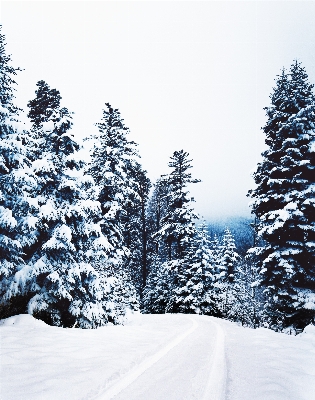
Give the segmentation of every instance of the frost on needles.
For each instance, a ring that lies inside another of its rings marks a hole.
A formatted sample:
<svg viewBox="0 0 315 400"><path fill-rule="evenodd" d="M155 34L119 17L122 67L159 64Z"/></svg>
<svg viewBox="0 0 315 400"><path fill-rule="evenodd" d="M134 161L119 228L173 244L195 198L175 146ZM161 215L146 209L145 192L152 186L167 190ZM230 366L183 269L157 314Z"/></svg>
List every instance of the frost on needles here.
<svg viewBox="0 0 315 400"><path fill-rule="evenodd" d="M249 193L253 199L252 208L257 218L257 232L262 242L251 251L258 259L262 279L261 284L266 288L266 310L268 325L280 330L292 326L301 329L314 320L315 312L315 166L315 140L314 136L315 122L315 99L312 86L308 81L308 77L300 62L295 61L288 72L284 69L276 81L276 85L271 96L271 105L265 108L268 120L263 129L266 135L267 150L263 154L263 160L258 166L254 176L257 187Z"/></svg>

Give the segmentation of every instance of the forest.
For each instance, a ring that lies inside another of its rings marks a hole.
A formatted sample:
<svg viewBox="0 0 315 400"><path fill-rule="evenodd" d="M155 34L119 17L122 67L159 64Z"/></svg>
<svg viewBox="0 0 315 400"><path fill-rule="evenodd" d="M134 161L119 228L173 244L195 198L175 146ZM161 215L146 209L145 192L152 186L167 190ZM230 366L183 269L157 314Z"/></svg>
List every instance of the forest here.
<svg viewBox="0 0 315 400"><path fill-rule="evenodd" d="M15 77L21 69L11 66L11 56L5 52L5 36L0 34L0 319L25 312L52 325L63 327L95 328L108 324L123 324L128 312L204 314L230 320L252 328L265 327L278 331L296 334L315 320L315 96L304 67L296 60L277 76L270 97L270 105L265 108L267 121L263 129L267 148L253 175L253 189L249 189L248 196L251 200L252 219L234 219L234 227L210 224L195 213L188 187L200 181L192 175L193 161L186 150L176 148L168 161L169 172L152 183L141 165L136 143L129 139L129 131L118 109L106 102L99 122L94 123L99 133L85 137L86 148L91 149L88 157L84 148L78 144L71 132L73 113L61 104L61 93L42 80L37 82L34 98L28 101L26 113L32 125L30 130L23 129L18 116L23 111L14 105Z"/></svg>

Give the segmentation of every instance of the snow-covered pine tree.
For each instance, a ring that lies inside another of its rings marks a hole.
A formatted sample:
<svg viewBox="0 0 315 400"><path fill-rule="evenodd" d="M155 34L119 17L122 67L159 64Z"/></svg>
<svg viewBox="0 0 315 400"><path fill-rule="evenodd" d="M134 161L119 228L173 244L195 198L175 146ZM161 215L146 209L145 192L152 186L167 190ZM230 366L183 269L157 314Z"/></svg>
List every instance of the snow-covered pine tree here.
<svg viewBox="0 0 315 400"><path fill-rule="evenodd" d="M226 228L223 235L222 241L221 242L215 234L215 236L212 242L212 249L215 268L214 277L213 304L213 314L219 317L228 318L229 311L235 300L233 296L233 289L234 273L238 262L240 258L236 251L235 240L230 230Z"/></svg>
<svg viewBox="0 0 315 400"><path fill-rule="evenodd" d="M32 244L34 235L34 226L35 220L32 216L32 205L31 194L35 184L30 168L30 164L23 141L24 134L17 125L18 109L13 103L15 86L14 76L19 69L10 66L11 58L5 51L5 37L1 32L0 25L0 79L1 83L0 90L0 313L2 318L16 313L25 312L27 299L11 287L16 272L24 266L23 253L24 247Z"/></svg>
<svg viewBox="0 0 315 400"><path fill-rule="evenodd" d="M43 80L37 83L36 98L28 103L30 109L29 116L33 124L32 132L36 155L33 162L33 169L37 179L37 190L38 216L36 243L27 250L26 257L27 265L16 278L17 282L24 281L24 285L33 295L28 305L29 312L51 324L67 327L74 326L85 328L94 328L110 322L119 323L125 311L125 306L120 298L122 284L121 277L112 274L115 266L110 257L112 246L101 231L102 216L100 203L96 200L97 190L92 177L84 173L84 163L78 151L79 147L70 131L72 125L71 114L66 108L60 108L60 93L49 87Z"/></svg>
<svg viewBox="0 0 315 400"><path fill-rule="evenodd" d="M43 144L47 139L47 134L53 127L54 113L56 109L60 109L61 96L59 91L55 89L51 89L45 81L42 80L37 82L36 96L34 99L29 101L27 105L29 109L28 116L32 123L31 132L26 138L26 144L30 149L30 156L33 161L42 157L43 149ZM70 117L69 122L72 121ZM71 124L67 127L70 128Z"/></svg>
<svg viewBox="0 0 315 400"><path fill-rule="evenodd" d="M241 323L241 324L249 327L256 328L262 325L263 321L263 312L264 300L263 289L260 285L259 269L252 257L249 256L239 259L237 266L234 272L234 280L230 290L232 290L231 297L233 300L231 303L226 316L227 319Z"/></svg>
<svg viewBox="0 0 315 400"><path fill-rule="evenodd" d="M252 209L258 220L257 232L260 238L264 240L265 245L257 246L253 250L259 258L261 267L262 283L267 289L267 310L270 327L281 329L291 326L301 329L315 319L315 213L314 209L315 155L314 137L315 121L315 100L312 86L308 81L308 77L300 62L296 61L291 66L288 74L284 69L276 81L276 85L271 96L271 105L265 108L268 120L264 128L268 148L263 154L263 160L257 167L254 177L257 187L248 193L253 198Z"/></svg>
<svg viewBox="0 0 315 400"><path fill-rule="evenodd" d="M215 233L212 240L211 239L210 245L212 252L213 259L216 266L216 274L218 274L221 272L220 265L221 260L222 256L222 247L221 242L217 234Z"/></svg>
<svg viewBox="0 0 315 400"><path fill-rule="evenodd" d="M143 171L141 167L136 172L135 181L137 185L137 193L139 197L139 206L138 211L140 224L141 238L141 246L140 244L141 252L141 269L142 275L141 294L146 284L146 282L148 271L149 262L148 247L148 237L149 233L148 231L147 210L149 198L150 190L152 185L150 179L146 175L146 171Z"/></svg>
<svg viewBox="0 0 315 400"><path fill-rule="evenodd" d="M166 212L161 221L161 228L154 236L157 241L164 242L167 247L167 254L168 260L177 259L182 259L185 255L185 250L190 246L190 241L195 235L196 229L194 220L198 218L191 206L194 199L189 197L187 189L188 184L201 182L200 180L192 178L191 174L188 170L192 167L188 152L182 150L174 152L168 166L174 170L168 176L167 182L168 186L168 192L166 198L167 207Z"/></svg>
<svg viewBox="0 0 315 400"><path fill-rule="evenodd" d="M130 289L130 297L134 298L133 285L131 282L126 282L131 279L128 271L129 267L130 255L132 251L139 252L138 248L133 247L133 242L128 243L128 238L130 226L128 226L134 216L131 211L135 201L139 201L139 196L137 192L137 184L135 180L136 171L139 170L139 163L137 162L138 154L135 143L128 140L129 128L126 127L118 109L112 108L110 104L106 102L106 108L103 112L103 116L100 123L95 124L99 132L92 137L94 144L91 153L91 159L90 172L94 179L99 189L98 200L100 202L103 216L102 231L104 235L108 240L111 245L112 250L111 257L116 263L116 268L120 275L124 277L126 284ZM138 238L133 239L137 242Z"/></svg>
<svg viewBox="0 0 315 400"><path fill-rule="evenodd" d="M179 259L172 269L175 280L171 296L165 311L172 312L206 314L211 315L213 312L213 294L214 272L214 264L205 222L203 222L197 230L193 240L190 241L190 248L185 251L185 255L183 259Z"/></svg>
<svg viewBox="0 0 315 400"><path fill-rule="evenodd" d="M165 313L171 297L173 285L173 271L176 267L177 263L177 260L173 261L163 262L157 255L156 258L151 261L150 268L150 272L147 278L146 285L143 291L143 301L142 299L143 311L145 313L149 313L156 314Z"/></svg>
<svg viewBox="0 0 315 400"><path fill-rule="evenodd" d="M167 266L167 254L166 247L163 242L159 242L155 237L156 233L162 228L161 221L165 217L167 209L167 196L169 188L167 176L162 176L155 182L153 191L148 203L147 212L148 240L148 275L145 287L143 291L143 312L148 313L165 313L168 301L170 297L172 277L171 272Z"/></svg>
<svg viewBox="0 0 315 400"><path fill-rule="evenodd" d="M148 259L149 265L155 262L157 258L164 261L167 260L167 253L165 245L160 240L160 243L156 237L157 232L159 232L162 226L161 223L166 214L168 205L167 203L168 199L168 191L169 189L167 176L162 176L155 182L153 191L148 203L147 212L148 236Z"/></svg>
<svg viewBox="0 0 315 400"><path fill-rule="evenodd" d="M239 259L239 255L236 251L236 247L234 238L230 230L226 228L223 235L221 251L220 266L222 276L222 280L232 283L234 280L234 271L237 263Z"/></svg>
<svg viewBox="0 0 315 400"><path fill-rule="evenodd" d="M130 166L129 176L128 181L131 188L130 195L123 206L124 212L122 216L122 231L124 239L124 243L130 253L128 261L126 266L129 272L131 278L140 296L142 296L142 291L146 282L148 262L148 237L147 216L146 212L151 183L149 179L139 163L133 161Z"/></svg>
<svg viewBox="0 0 315 400"><path fill-rule="evenodd" d="M190 183L196 183L200 180L193 179L188 171L192 166L188 156L190 155L182 150L174 152L169 165L173 170L168 176L163 176L163 186L160 184L160 190L167 182L167 190L163 188L165 195L161 198L156 198L157 201L163 200L163 216L158 215L157 223L160 224L160 230L153 235L153 240L157 242L158 248L158 253L154 259L153 266L149 278L149 282L145 290L145 306L152 304L159 304L159 309L166 304L165 311L172 312L184 312L184 307L175 292L187 284L180 278L185 275L186 263L193 246L193 241L196 235L196 229L194 220L197 218L191 205L193 198L188 197L187 185ZM161 245L162 244L163 253L160 251Z"/></svg>

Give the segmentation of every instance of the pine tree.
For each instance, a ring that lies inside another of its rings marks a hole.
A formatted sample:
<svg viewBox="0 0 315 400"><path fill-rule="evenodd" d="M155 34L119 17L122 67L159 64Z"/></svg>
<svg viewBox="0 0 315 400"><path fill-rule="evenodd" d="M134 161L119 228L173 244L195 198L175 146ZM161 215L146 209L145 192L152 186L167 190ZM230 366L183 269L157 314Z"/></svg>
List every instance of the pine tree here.
<svg viewBox="0 0 315 400"><path fill-rule="evenodd" d="M129 142L127 138L129 130L125 125L118 109L113 109L110 104L106 103L107 110L103 110L102 122L95 124L100 132L93 136L94 142L94 146L91 156L92 160L90 170L92 176L100 189L99 198L102 208L102 212L105 217L106 222L103 226L103 231L115 250L114 257L124 259L128 257L128 250L124 245L123 228L124 208L126 204L135 193L130 187L128 180L130 168L130 162L137 154L134 142Z"/></svg>
<svg viewBox="0 0 315 400"><path fill-rule="evenodd" d="M234 273L234 280L231 286L231 293L230 297L233 299L227 312L226 318L233 321L241 323L241 324L249 327L256 328L263 325L263 321L264 315L263 311L264 299L263 289L260 285L260 281L259 270L255 262L252 257L248 256L245 258L241 258L238 263Z"/></svg>
<svg viewBox="0 0 315 400"><path fill-rule="evenodd" d="M222 251L222 245L220 240L217 234L214 234L213 240L211 241L210 245L212 252L213 259L216 266L216 273L218 276L221 272L220 263L221 265Z"/></svg>
<svg viewBox="0 0 315 400"><path fill-rule="evenodd" d="M143 292L143 312L148 313L165 313L171 295L172 285L172 273L169 267L169 263L166 262L168 254L166 247L163 241L159 241L156 235L162 227L162 221L166 214L167 210L167 197L169 189L167 176L162 176L155 182L153 192L149 200L147 210L148 232L148 275Z"/></svg>
<svg viewBox="0 0 315 400"><path fill-rule="evenodd" d="M167 212L168 202L168 193L169 189L168 180L166 176L161 176L154 185L154 189L151 197L149 200L147 210L148 236L148 262L151 263L155 262L156 258L158 258L163 261L167 260L167 252L165 244L161 241L158 240L157 234L162 227L162 221L165 217Z"/></svg>
<svg viewBox="0 0 315 400"><path fill-rule="evenodd" d="M100 204L97 200L97 189L91 176L85 174L84 163L79 153L79 147L70 131L72 125L71 114L67 109L60 106L61 97L58 91L51 89L43 80L37 83L36 98L29 102L29 116L33 124L32 131L33 137L31 141L36 144L32 165L37 181L36 198L38 206L36 243L27 250L26 255L27 266L22 269L19 278L32 297L28 304L28 312L50 324L67 327L74 326L82 328L95 328L110 322L119 323L125 312L126 307L121 298L124 293L122 277L114 274L115 264L111 258L112 246L102 232L101 226L103 219Z"/></svg>
<svg viewBox="0 0 315 400"><path fill-rule="evenodd" d="M52 117L56 110L60 108L61 95L59 91L55 89L51 89L45 81L41 80L42 81L38 81L36 85L38 88L35 93L36 93L36 98L28 102L28 107L30 108L28 116L34 125L35 128L39 128L42 124L52 120Z"/></svg>
<svg viewBox="0 0 315 400"><path fill-rule="evenodd" d="M206 225L204 221L197 231L195 236L191 242L190 247L187 251L183 260L177 260L176 266L172 268L175 279L175 282L171 297L168 303L166 310L172 312L206 314L211 315L213 307L213 293L214 271L214 265L212 255L210 248L210 242L207 235Z"/></svg>
<svg viewBox="0 0 315 400"><path fill-rule="evenodd" d="M147 279L146 285L143 291L143 312L146 313L159 314L164 313L167 311L170 299L172 295L174 276L173 272L177 264L177 260L173 261L166 262L162 262L160 258L156 257L152 262L150 268L150 272Z"/></svg>
<svg viewBox="0 0 315 400"><path fill-rule="evenodd" d="M234 279L234 273L235 267L239 258L239 256L236 251L236 247L234 238L230 230L227 228L225 228L222 244L220 262L220 266L222 273L222 280L229 281L227 282L232 283Z"/></svg>
<svg viewBox="0 0 315 400"><path fill-rule="evenodd" d="M0 33L0 78L1 82L0 93L0 304L0 312L2 317L25 311L26 303L25 298L11 285L15 275L24 265L23 254L24 247L29 245L33 242L34 226L35 221L31 212L33 205L31 196L35 183L30 168L27 152L23 142L24 134L16 125L19 110L13 103L14 98L15 82L13 78L19 69L10 66L11 58L5 54L5 36Z"/></svg>
<svg viewBox="0 0 315 400"><path fill-rule="evenodd" d="M140 164L134 161L128 173L128 184L131 189L128 197L123 205L122 224L122 235L124 239L124 244L129 252L129 256L125 266L128 271L133 282L140 296L145 285L147 273L148 261L148 257L147 253L148 247L148 237L147 216L146 211L151 184Z"/></svg>
<svg viewBox="0 0 315 400"><path fill-rule="evenodd" d="M196 254L197 250L194 246L194 240L197 234L194 220L197 218L191 206L193 199L188 197L187 184L199 182L199 180L193 179L188 171L192 167L187 153L182 150L174 152L169 165L173 170L169 175L158 182L155 189L155 197L150 210L153 222L160 229L152 236L157 245L156 253L149 277L148 284L144 291L144 302L146 310L153 312L187 312L188 308L193 309L192 304L186 307L183 303L188 300L184 287L193 271L188 272L189 267L198 270L199 266ZM192 267L192 255L196 261ZM191 285L195 288L195 283Z"/></svg>
<svg viewBox="0 0 315 400"><path fill-rule="evenodd" d="M130 289L130 297L134 299L134 286L130 281L130 270L133 270L133 262L137 257L141 258L141 233L137 230L140 226L140 205L139 182L137 182L141 168L137 161L138 155L135 143L128 140L129 129L125 125L118 109L112 108L110 104L106 103L107 110L103 110L103 116L101 122L96 124L99 133L93 136L94 144L91 154L91 163L89 171L93 177L98 188L98 199L100 203L103 217L102 232L111 245L111 259L116 263L116 272L126 280L126 284ZM134 276L134 282L141 284L138 280L138 276Z"/></svg>
<svg viewBox="0 0 315 400"><path fill-rule="evenodd" d="M315 290L315 223L314 200L315 165L314 146L315 108L313 86L309 83L305 69L295 60L288 73L284 69L277 80L271 99L271 106L265 108L268 120L264 128L268 148L263 154L263 160L258 166L254 176L257 187L250 191L250 196L254 199L252 209L258 220L257 233L265 244L254 249L260 261L262 280L262 284L266 286L268 298L267 309L270 325L275 329L281 329L290 326L300 329L314 320L315 312L314 294Z"/></svg>
<svg viewBox="0 0 315 400"><path fill-rule="evenodd" d="M233 289L234 275L237 264L240 258L236 250L234 237L229 229L226 227L221 241L216 234L211 244L212 255L214 262L214 280L212 297L213 311L213 315L222 318L228 318L230 308L235 300L233 296Z"/></svg>
<svg viewBox="0 0 315 400"><path fill-rule="evenodd" d="M185 250L189 245L190 240L194 237L196 230L194 220L198 218L191 207L191 203L194 199L188 197L187 185L191 183L197 183L201 180L192 179L191 174L188 170L192 167L191 162L188 158L188 153L182 150L174 152L168 166L174 170L168 176L167 182L168 186L168 192L166 200L167 204L167 208L165 216L161 219L161 228L155 235L156 240L162 241L166 244L168 253L168 260L177 259L182 259L185 255Z"/></svg>

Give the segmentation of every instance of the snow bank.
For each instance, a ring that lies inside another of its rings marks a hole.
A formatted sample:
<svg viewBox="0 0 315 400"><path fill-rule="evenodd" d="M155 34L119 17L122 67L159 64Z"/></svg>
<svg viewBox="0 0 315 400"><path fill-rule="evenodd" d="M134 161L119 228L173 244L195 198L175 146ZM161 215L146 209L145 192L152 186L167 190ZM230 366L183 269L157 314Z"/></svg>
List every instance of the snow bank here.
<svg viewBox="0 0 315 400"><path fill-rule="evenodd" d="M1 320L0 321L0 326L3 327L10 327L14 326L17 327L21 327L26 330L40 328L53 328L48 325L42 321L34 318L34 317L28 314L22 314L14 316Z"/></svg>
<svg viewBox="0 0 315 400"><path fill-rule="evenodd" d="M180 317L170 315L146 316L135 314L130 320L129 325L123 326L106 326L95 330L67 329L56 327L50 327L28 315L21 315L3 320L0 329L1 346L0 353L0 398L7 400L63 400L91 399L106 390L108 386L117 381L137 365L163 348L178 335L190 328L191 322Z"/></svg>
<svg viewBox="0 0 315 400"><path fill-rule="evenodd" d="M315 343L315 325L311 325L313 324L306 326L303 331L298 337L305 339L305 338L307 339L314 340Z"/></svg>
<svg viewBox="0 0 315 400"><path fill-rule="evenodd" d="M302 335L292 336L262 328L254 330L247 328L238 327L234 324L226 321L219 321L226 328L226 349L228 369L227 399L240 400L250 399L261 400L314 400L315 386L315 342L314 327L308 327Z"/></svg>

